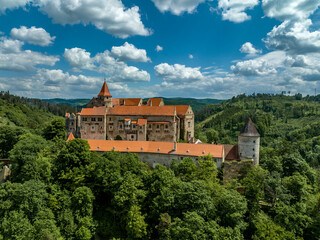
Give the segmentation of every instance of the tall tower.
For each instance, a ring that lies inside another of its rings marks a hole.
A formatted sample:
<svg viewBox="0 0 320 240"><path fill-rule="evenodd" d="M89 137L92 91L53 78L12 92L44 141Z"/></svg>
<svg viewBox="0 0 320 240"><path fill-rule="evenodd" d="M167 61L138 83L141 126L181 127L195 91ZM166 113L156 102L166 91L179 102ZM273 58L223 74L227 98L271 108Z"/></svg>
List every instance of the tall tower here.
<svg viewBox="0 0 320 240"><path fill-rule="evenodd" d="M111 108L112 106L112 97L109 91L108 87L106 83L106 80L104 80L104 82L100 92L98 95L98 101L102 103L102 105L108 107L106 108Z"/></svg>
<svg viewBox="0 0 320 240"><path fill-rule="evenodd" d="M244 127L238 136L238 147L239 157L241 160L246 159L253 159L254 163L254 165L258 165L259 163L259 159L260 139L260 134L259 134L250 118L249 118L246 123Z"/></svg>

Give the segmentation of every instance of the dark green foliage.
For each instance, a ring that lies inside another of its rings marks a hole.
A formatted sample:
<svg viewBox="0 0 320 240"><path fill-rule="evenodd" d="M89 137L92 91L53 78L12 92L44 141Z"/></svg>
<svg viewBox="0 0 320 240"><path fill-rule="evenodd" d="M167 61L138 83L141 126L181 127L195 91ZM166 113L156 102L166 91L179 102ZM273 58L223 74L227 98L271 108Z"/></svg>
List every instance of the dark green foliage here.
<svg viewBox="0 0 320 240"><path fill-rule="evenodd" d="M43 130L42 136L43 135L45 139L50 140L57 138L62 139L66 139L66 132L65 127L66 129L65 123L65 119L61 118L55 118L49 123L47 123L47 124Z"/></svg>
<svg viewBox="0 0 320 240"><path fill-rule="evenodd" d="M8 158L9 156L9 152L18 141L20 136L26 133L28 131L22 128L5 125L4 126L0 126L0 158Z"/></svg>

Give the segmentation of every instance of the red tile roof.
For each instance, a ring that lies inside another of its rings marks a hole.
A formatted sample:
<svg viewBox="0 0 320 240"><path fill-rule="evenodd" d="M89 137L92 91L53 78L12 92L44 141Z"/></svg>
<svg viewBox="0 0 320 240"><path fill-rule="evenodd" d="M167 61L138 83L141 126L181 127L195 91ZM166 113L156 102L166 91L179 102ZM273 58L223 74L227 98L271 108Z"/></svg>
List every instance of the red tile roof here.
<svg viewBox="0 0 320 240"><path fill-rule="evenodd" d="M102 116L106 114L106 106L102 106L100 107L86 108L82 108L80 115L85 116Z"/></svg>
<svg viewBox="0 0 320 240"><path fill-rule="evenodd" d="M142 100L141 98L120 98L116 99L112 99L112 102L114 106L124 105L125 106L139 106L139 105Z"/></svg>
<svg viewBox="0 0 320 240"><path fill-rule="evenodd" d="M162 98L150 98L147 103L148 106L160 106L160 105L163 100Z"/></svg>
<svg viewBox="0 0 320 240"><path fill-rule="evenodd" d="M90 151L110 151L113 149L120 152L130 152L137 153L141 152L150 153L156 153L176 155L191 156L201 156L211 154L215 158L222 158L224 146L223 145L201 144L181 143L177 143L177 149L178 150L174 151L174 142L164 142L142 141L124 141L102 140L87 140L90 146Z"/></svg>
<svg viewBox="0 0 320 240"><path fill-rule="evenodd" d="M106 82L104 82L100 92L98 95L99 96L112 97L110 93L107 85Z"/></svg>
<svg viewBox="0 0 320 240"><path fill-rule="evenodd" d="M137 124L140 126L144 126L146 124L147 120L148 119L144 119L140 118L139 120L138 118Z"/></svg>
<svg viewBox="0 0 320 240"><path fill-rule="evenodd" d="M113 108L109 108L108 115L115 115L134 116L174 116L175 114L175 107L173 106L117 106Z"/></svg>
<svg viewBox="0 0 320 240"><path fill-rule="evenodd" d="M166 105L169 106L174 106L176 107L176 111L178 116L185 116L188 109L189 109L190 105Z"/></svg>
<svg viewBox="0 0 320 240"><path fill-rule="evenodd" d="M67 142L71 140L75 139L75 138L72 132L71 132L68 137L67 140Z"/></svg>

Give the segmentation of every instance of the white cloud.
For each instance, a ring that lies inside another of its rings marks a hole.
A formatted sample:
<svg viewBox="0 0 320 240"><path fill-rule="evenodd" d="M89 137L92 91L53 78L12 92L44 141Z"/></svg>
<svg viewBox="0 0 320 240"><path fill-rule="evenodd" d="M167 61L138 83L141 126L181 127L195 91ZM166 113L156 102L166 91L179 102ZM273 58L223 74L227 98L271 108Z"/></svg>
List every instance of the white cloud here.
<svg viewBox="0 0 320 240"><path fill-rule="evenodd" d="M85 50L80 48L74 48L70 49L65 49L65 51L63 55L66 60L68 61L71 66L77 68L81 68L90 69L94 67L93 62L90 56L91 54Z"/></svg>
<svg viewBox="0 0 320 240"><path fill-rule="evenodd" d="M258 54L262 53L262 50L255 49L253 45L249 42L247 42L243 44L240 49L240 52L248 54L249 57L252 57L257 55Z"/></svg>
<svg viewBox="0 0 320 240"><path fill-rule="evenodd" d="M170 65L166 63L162 63L160 64L155 66L154 68L156 72L156 75L168 81L176 81L181 82L185 81L188 82L193 81L197 81L203 79L204 77L200 71L200 68L193 68L178 64Z"/></svg>
<svg viewBox="0 0 320 240"><path fill-rule="evenodd" d="M180 15L185 12L192 13L194 12L199 4L205 2L205 0L152 0L157 8L162 12L170 11L172 14L176 15Z"/></svg>
<svg viewBox="0 0 320 240"><path fill-rule="evenodd" d="M240 23L251 19L251 16L247 15L246 10L254 8L255 6L259 4L259 0L219 0L218 4L218 8L222 9L222 19L232 21L230 22Z"/></svg>
<svg viewBox="0 0 320 240"><path fill-rule="evenodd" d="M139 7L135 6L128 8L124 6L121 0L107 0L103 1L99 0L54 0L56 1L48 0L34 0L34 5L39 6L40 10L52 18L54 23L58 23L63 25L70 24L72 25L81 23L85 25L92 24L97 28L104 31L121 38L126 38L135 35L147 36L151 34L151 31L145 28L141 20L141 17L139 13Z"/></svg>
<svg viewBox="0 0 320 240"><path fill-rule="evenodd" d="M30 28L26 28L25 26L21 26L19 29L15 28L12 29L10 35L11 33L11 37L17 39L25 41L31 44L43 46L47 46L51 44L52 44L56 37L51 37L50 35L45 29L41 28L37 28L33 26Z"/></svg>
<svg viewBox="0 0 320 240"><path fill-rule="evenodd" d="M135 6L128 8L124 6L121 0L54 0L0 0L0 12L5 12L6 9L12 9L24 6L29 3L36 7L39 7L39 10L50 17L54 23L58 23L63 25L70 24L78 24L82 23L84 25L92 24L99 29L121 38L125 38L136 35L147 36L153 32L144 26L141 20L141 17L139 13L139 7Z"/></svg>
<svg viewBox="0 0 320 240"><path fill-rule="evenodd" d="M276 18L283 21L283 20L296 19L294 20L308 18L320 5L320 1L318 0L280 0L282 1L276 0L262 0L262 4L264 11L265 15L272 18Z"/></svg>
<svg viewBox="0 0 320 240"><path fill-rule="evenodd" d="M113 56L117 58L121 61L130 61L141 62L145 62L152 61L147 56L146 50L142 49L138 49L132 44L127 43L129 42L125 42L124 45L118 47L114 46L112 47L111 52L112 56Z"/></svg>
<svg viewBox="0 0 320 240"><path fill-rule="evenodd" d="M113 82L123 82L127 81L130 82L137 82L150 81L150 76L148 72L139 69L133 66L129 66L125 63L113 57L111 53L107 50L102 53L97 53L94 57L90 57L91 54L85 50L80 48L74 48L70 49L65 49L64 58L69 62L71 66L80 69L87 69L89 70L107 74Z"/></svg>
<svg viewBox="0 0 320 240"><path fill-rule="evenodd" d="M163 47L162 47L158 45L157 45L155 50L158 52L162 51L163 49Z"/></svg>
<svg viewBox="0 0 320 240"><path fill-rule="evenodd" d="M9 9L11 10L16 8L23 7L27 4L31 2L33 0L0 0L0 12L4 13L7 9Z"/></svg>
<svg viewBox="0 0 320 240"><path fill-rule="evenodd" d="M53 66L60 59L56 56L51 56L45 55L41 53L28 50L23 51L21 48L23 44L21 41L8 39L4 37L0 37L0 70L17 71L30 71L34 70L36 65L48 65Z"/></svg>
<svg viewBox="0 0 320 240"><path fill-rule="evenodd" d="M309 19L300 21L296 22L289 21L285 21L280 25L278 27L274 27L272 31L267 34L267 38L265 41L268 47L272 49L280 50L284 50L295 54L301 54L311 52L320 52L320 31L316 31L310 32L309 29L313 22Z"/></svg>
<svg viewBox="0 0 320 240"><path fill-rule="evenodd" d="M195 57L191 54L190 53L188 57L190 58L188 59L193 59Z"/></svg>
<svg viewBox="0 0 320 240"><path fill-rule="evenodd" d="M249 60L239 62L235 65L231 65L231 70L236 74L246 76L259 76L278 73L277 72L276 68L279 68L284 67L284 63L286 59L286 57L285 52L281 51L274 51L257 58Z"/></svg>

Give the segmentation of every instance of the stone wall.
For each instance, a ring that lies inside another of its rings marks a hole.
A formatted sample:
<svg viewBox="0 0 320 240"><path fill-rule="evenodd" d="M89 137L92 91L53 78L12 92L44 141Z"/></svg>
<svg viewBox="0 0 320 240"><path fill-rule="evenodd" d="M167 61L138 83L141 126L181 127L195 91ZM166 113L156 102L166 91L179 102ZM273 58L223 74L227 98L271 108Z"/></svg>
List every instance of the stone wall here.
<svg viewBox="0 0 320 240"><path fill-rule="evenodd" d="M1 184L6 181L6 180L10 175L10 168L9 170L8 166L5 165L1 171L0 174L0 184Z"/></svg>
<svg viewBox="0 0 320 240"><path fill-rule="evenodd" d="M244 160L240 160L224 161L223 166L223 182L225 183L233 179L235 179L239 177L241 170L242 170L247 167L251 167L255 164L254 163L252 159L248 159Z"/></svg>
<svg viewBox="0 0 320 240"><path fill-rule="evenodd" d="M105 116L81 116L81 125L80 130L81 138L86 139L106 140L106 121ZM99 118L102 118L102 121L98 121ZM83 121L83 120L85 117L87 121Z"/></svg>

